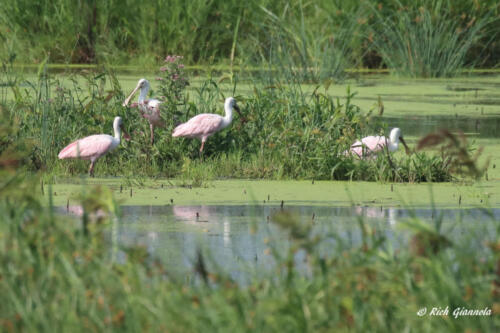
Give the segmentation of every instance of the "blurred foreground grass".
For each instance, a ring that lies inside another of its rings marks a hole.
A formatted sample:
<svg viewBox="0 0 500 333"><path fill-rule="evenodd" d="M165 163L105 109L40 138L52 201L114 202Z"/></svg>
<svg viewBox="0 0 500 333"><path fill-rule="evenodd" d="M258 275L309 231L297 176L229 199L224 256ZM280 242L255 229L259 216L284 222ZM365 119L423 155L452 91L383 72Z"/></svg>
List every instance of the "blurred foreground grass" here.
<svg viewBox="0 0 500 333"><path fill-rule="evenodd" d="M372 331L470 331L495 332L500 324L500 242L498 221L490 214L491 224L480 224L466 233L451 233L455 226L442 227L439 218L431 225L412 217L401 231L408 234L408 246L395 250L383 232L366 223L361 216L358 222L362 242L354 244L334 232L316 235L310 222L300 222L285 210L271 219L289 234L290 246L285 253L276 250L279 244L269 242L269 253L277 264L268 279L255 279L243 286L224 273L211 267L222 266L208 253L199 252L190 276L177 276L166 269L159 259L140 246L125 246L116 242L113 232L120 220L120 204L107 186L88 186L78 199L84 211L80 222L54 214L52 189L46 185L44 192L50 203L46 206L39 194L40 178L15 167L22 156L10 154L14 149L5 151L0 157L0 295L0 328L6 332L29 331L45 332L62 331L205 331ZM419 309L448 306L451 310L448 316L417 316ZM451 311L456 308L485 309L490 315L453 317ZM296 255L301 251L305 261L297 264Z"/></svg>

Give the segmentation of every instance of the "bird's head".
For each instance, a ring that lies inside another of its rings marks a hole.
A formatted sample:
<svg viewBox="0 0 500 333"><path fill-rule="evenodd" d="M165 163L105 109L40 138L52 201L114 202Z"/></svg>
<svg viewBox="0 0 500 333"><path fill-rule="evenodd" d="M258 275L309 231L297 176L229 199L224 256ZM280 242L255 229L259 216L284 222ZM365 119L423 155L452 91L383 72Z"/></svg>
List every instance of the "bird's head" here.
<svg viewBox="0 0 500 333"><path fill-rule="evenodd" d="M143 78L139 80L137 86L139 88L143 88L148 87L149 89L149 81L147 79Z"/></svg>
<svg viewBox="0 0 500 333"><path fill-rule="evenodd" d="M146 79L143 78L139 80L137 85L134 89L122 104L123 106L127 106L131 99L140 88L141 91L145 90L148 91L150 87L149 81Z"/></svg>
<svg viewBox="0 0 500 333"><path fill-rule="evenodd" d="M232 97L228 97L227 99L226 97L225 104L226 108L234 109L239 115L243 124L246 120L243 116L239 107L237 104L236 100Z"/></svg>

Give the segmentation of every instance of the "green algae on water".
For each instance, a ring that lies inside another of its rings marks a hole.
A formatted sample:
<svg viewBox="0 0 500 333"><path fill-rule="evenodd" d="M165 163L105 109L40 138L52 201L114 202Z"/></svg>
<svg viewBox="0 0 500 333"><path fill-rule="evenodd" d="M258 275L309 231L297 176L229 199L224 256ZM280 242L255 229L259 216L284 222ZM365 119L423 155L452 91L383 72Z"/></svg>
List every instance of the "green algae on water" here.
<svg viewBox="0 0 500 333"><path fill-rule="evenodd" d="M324 205L347 206L355 205L399 207L428 207L433 204L441 208L500 207L500 181L479 182L473 185L453 183L423 184L415 184L336 181L318 181L306 180L300 181L222 180L213 181L202 187L176 186L176 180L149 180L142 186L123 186L120 194L121 179L92 179L87 182L88 185L99 184L110 187L121 204L126 205L228 205L253 204L280 205L282 201L287 205ZM67 200L75 202L75 197L85 185L59 183L53 185L53 191L58 193L53 199L56 206L66 205ZM130 197L130 187L134 189Z"/></svg>

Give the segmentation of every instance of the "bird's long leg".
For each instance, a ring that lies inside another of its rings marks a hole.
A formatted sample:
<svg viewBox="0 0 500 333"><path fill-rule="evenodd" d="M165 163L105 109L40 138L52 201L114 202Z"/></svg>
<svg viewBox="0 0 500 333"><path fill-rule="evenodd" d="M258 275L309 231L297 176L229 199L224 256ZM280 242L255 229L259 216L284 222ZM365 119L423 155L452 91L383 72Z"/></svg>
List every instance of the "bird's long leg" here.
<svg viewBox="0 0 500 333"><path fill-rule="evenodd" d="M151 138L150 141L152 146L154 143L154 126L151 122L150 125Z"/></svg>
<svg viewBox="0 0 500 333"><path fill-rule="evenodd" d="M202 140L202 142L199 153L200 157L201 160L202 157L203 150L205 142L205 141Z"/></svg>
<svg viewBox="0 0 500 333"><path fill-rule="evenodd" d="M94 161L91 161L90 167L89 170L89 176L94 177Z"/></svg>

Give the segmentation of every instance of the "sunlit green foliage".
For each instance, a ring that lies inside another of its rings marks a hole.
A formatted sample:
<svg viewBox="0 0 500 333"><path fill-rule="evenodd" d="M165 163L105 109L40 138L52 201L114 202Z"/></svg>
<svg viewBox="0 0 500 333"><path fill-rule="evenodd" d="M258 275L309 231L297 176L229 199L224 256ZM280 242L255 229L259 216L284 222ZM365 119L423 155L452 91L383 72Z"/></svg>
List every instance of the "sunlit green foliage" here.
<svg viewBox="0 0 500 333"><path fill-rule="evenodd" d="M460 70L465 68L466 64L471 67L479 63L480 59L467 59L468 52L483 39L492 33L485 28L491 20L490 14L483 17L473 17L464 25L463 20L459 20L450 13L449 7L438 1L434 6L429 8L421 7L416 9L401 7L398 11L386 18L384 11L377 11L377 22L372 31L375 41L375 49L389 69L400 76L415 77L447 77L456 75Z"/></svg>
<svg viewBox="0 0 500 333"><path fill-rule="evenodd" d="M230 127L209 138L201 160L198 153L199 140L170 137L177 123L186 121L195 114L220 112L225 97L215 78L205 79L188 97L182 88L175 94L168 92L170 83L179 83L162 78L160 92L165 101L162 111L167 127L158 130L155 145L148 144L149 124L141 116L137 108L123 108L124 94L113 72L104 68L99 73L77 73L83 81L83 86L74 77L72 87L63 87L57 79L50 78L42 65L36 82L24 81L6 88L15 90L15 101L4 101L4 108L21 124L16 138L31 137L39 143L29 151L31 163L26 164L32 170L44 169L53 175L72 175L84 173L87 167L85 161L58 161L57 154L64 146L78 138L97 133L111 133L113 117L120 115L133 138L130 142L123 141L117 151L102 158L97 164L96 171L98 175L181 177L198 185L204 180L229 177L242 178L295 179L339 179L416 182L425 181L448 181L453 178L442 157L417 156L389 158L387 154L380 154L378 158L364 161L344 153L357 138L382 131L385 125L371 115L373 110L364 111L350 102L354 94L348 91L345 100L334 98L327 93L329 83L317 85L315 91L307 92L293 80L288 83L268 77L264 80L268 85L255 81L253 93L245 97L236 96L244 114L241 118L237 116ZM238 84L235 78L234 91ZM104 89L107 83L111 90Z"/></svg>
<svg viewBox="0 0 500 333"><path fill-rule="evenodd" d="M156 0L134 1L74 1L68 0L46 1L15 0L0 2L0 57L27 63L41 63L48 55L51 63L102 63L148 65L159 64L167 54L183 54L187 64L272 65L282 69L290 75L315 79L330 76L341 78L346 65L373 68L386 67L402 75L417 76L455 75L464 66L498 66L500 44L495 37L500 28L498 3L494 0L481 1L419 0L344 1L262 0L255 1L197 0L187 2L179 0L161 1ZM441 51L447 55L434 56Z"/></svg>

